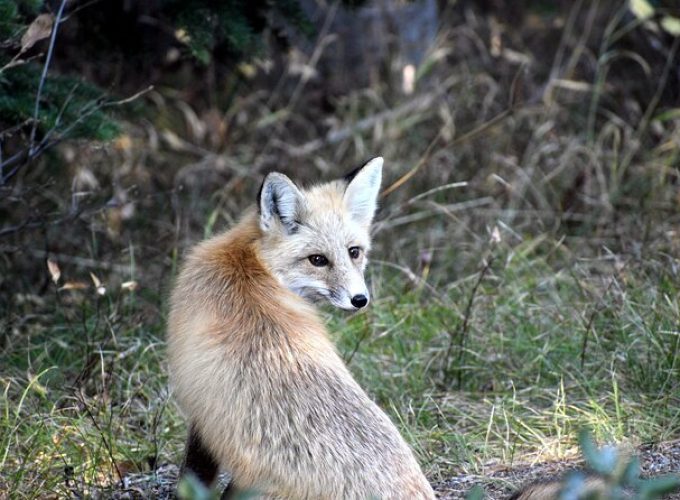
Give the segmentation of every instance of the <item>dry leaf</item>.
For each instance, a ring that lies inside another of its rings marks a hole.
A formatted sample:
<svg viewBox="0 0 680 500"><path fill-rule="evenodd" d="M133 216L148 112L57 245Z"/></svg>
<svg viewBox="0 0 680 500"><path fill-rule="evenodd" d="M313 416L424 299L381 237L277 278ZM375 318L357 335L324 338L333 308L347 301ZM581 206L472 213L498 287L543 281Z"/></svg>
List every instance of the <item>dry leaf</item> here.
<svg viewBox="0 0 680 500"><path fill-rule="evenodd" d="M133 144L130 136L124 133L115 140L114 144L116 148L122 151L129 151L132 147Z"/></svg>
<svg viewBox="0 0 680 500"><path fill-rule="evenodd" d="M638 19L644 20L649 18L654 15L654 7L650 4L648 0L629 0L629 8Z"/></svg>
<svg viewBox="0 0 680 500"><path fill-rule="evenodd" d="M680 19L670 16L664 16L661 20L661 25L664 30L673 36L680 36Z"/></svg>
<svg viewBox="0 0 680 500"><path fill-rule="evenodd" d="M501 241L501 235L498 226L494 226L493 230L492 231L490 241L493 244L502 242Z"/></svg>
<svg viewBox="0 0 680 500"><path fill-rule="evenodd" d="M409 95L413 93L415 88L416 74L416 67L412 64L408 64L403 67L402 72L402 90L404 94Z"/></svg>
<svg viewBox="0 0 680 500"><path fill-rule="evenodd" d="M95 275L91 272L90 271L90 276L95 287L99 287L101 286L101 282L96 275Z"/></svg>
<svg viewBox="0 0 680 500"><path fill-rule="evenodd" d="M184 141L172 131L166 129L161 132L161 136L165 141L170 148L176 151L180 151L185 149Z"/></svg>
<svg viewBox="0 0 680 500"><path fill-rule="evenodd" d="M120 480L124 480L132 473L139 472L139 469L134 462L130 461L118 461L116 464L116 469L117 475Z"/></svg>
<svg viewBox="0 0 680 500"><path fill-rule="evenodd" d="M31 48L37 42L50 36L52 30L54 19L53 15L49 14L41 14L35 18L21 39L21 52L24 52Z"/></svg>
<svg viewBox="0 0 680 500"><path fill-rule="evenodd" d="M174 34L175 34L175 38L182 43L186 44L190 43L191 39L190 35L183 29L177 29Z"/></svg>
<svg viewBox="0 0 680 500"><path fill-rule="evenodd" d="M242 63L238 65L238 69L241 73L244 76L248 79L251 79L255 77L257 73L257 69L255 65L248 63Z"/></svg>
<svg viewBox="0 0 680 500"><path fill-rule="evenodd" d="M106 291L106 289L103 285L99 279L94 273L90 272L90 276L95 287L98 295L105 295Z"/></svg>
<svg viewBox="0 0 680 500"><path fill-rule="evenodd" d="M61 274L61 272L57 262L51 259L47 259L47 266L53 283L57 284L60 278Z"/></svg>
<svg viewBox="0 0 680 500"><path fill-rule="evenodd" d="M121 289L127 291L135 291L138 287L139 286L137 281L133 280L129 281L127 281L121 284Z"/></svg>
<svg viewBox="0 0 680 500"><path fill-rule="evenodd" d="M177 106L183 114L187 125L187 129L191 132L193 139L199 142L202 142L207 132L206 124L199 119L195 111L186 103L182 101L178 101Z"/></svg>
<svg viewBox="0 0 680 500"><path fill-rule="evenodd" d="M67 282L58 290L77 290L86 289L90 286L86 283L82 282Z"/></svg>
<svg viewBox="0 0 680 500"><path fill-rule="evenodd" d="M74 191L78 191L93 190L99 189L100 185L96 177L92 171L88 167L84 167L79 169L73 178L73 182L72 184Z"/></svg>

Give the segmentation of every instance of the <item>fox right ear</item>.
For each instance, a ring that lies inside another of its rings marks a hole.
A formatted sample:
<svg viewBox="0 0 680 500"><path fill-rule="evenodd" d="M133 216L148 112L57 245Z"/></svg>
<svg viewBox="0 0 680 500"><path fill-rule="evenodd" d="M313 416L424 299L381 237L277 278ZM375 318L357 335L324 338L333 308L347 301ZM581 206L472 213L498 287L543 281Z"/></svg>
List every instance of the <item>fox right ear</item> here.
<svg viewBox="0 0 680 500"><path fill-rule="evenodd" d="M285 230L289 233L294 233L297 229L299 214L305 199L302 194L292 181L287 176L274 172L266 176L260 189L258 200L260 216L260 226L263 231L269 231L277 220L282 224Z"/></svg>
<svg viewBox="0 0 680 500"><path fill-rule="evenodd" d="M359 223L368 227L371 223L377 207L377 200L381 182L383 161L383 157L376 157L360 168L347 175L345 179L348 183L344 196L345 204L353 218Z"/></svg>

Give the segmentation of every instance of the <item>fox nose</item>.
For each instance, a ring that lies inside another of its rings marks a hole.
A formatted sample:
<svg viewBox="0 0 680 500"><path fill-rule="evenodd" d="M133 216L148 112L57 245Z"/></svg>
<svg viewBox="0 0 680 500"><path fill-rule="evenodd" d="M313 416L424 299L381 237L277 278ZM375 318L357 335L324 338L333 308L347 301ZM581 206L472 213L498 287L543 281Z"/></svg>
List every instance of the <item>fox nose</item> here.
<svg viewBox="0 0 680 500"><path fill-rule="evenodd" d="M351 298L351 303L354 307L359 308L365 307L368 302L368 298L364 295L360 294L356 295Z"/></svg>

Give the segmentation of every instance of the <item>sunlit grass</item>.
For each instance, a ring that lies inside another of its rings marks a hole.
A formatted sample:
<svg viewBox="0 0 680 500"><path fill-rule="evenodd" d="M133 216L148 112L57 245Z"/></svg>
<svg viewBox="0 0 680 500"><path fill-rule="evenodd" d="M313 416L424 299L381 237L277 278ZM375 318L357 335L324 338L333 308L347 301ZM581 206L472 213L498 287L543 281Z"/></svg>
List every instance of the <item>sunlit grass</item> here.
<svg viewBox="0 0 680 500"><path fill-rule="evenodd" d="M0 363L4 368L0 377L2 418L0 422L0 489L11 492L15 498L32 498L42 493L53 492L66 497L77 492L85 494L117 486L121 478L131 473L149 471L157 465L171 460L176 450L175 438L182 440L183 430L180 417L170 403L163 356L162 318L157 318L158 324L135 325L136 306L126 297L120 297L121 302L96 303L100 298L84 295L69 305L59 304L53 316L54 324L27 325L9 339L9 344L0 355Z"/></svg>
<svg viewBox="0 0 680 500"><path fill-rule="evenodd" d="M357 380L393 418L420 458L429 477L435 482L460 471L482 475L487 465L529 463L575 456L578 430L587 425L600 440L638 444L675 438L680 432L678 384L680 379L678 320L680 292L672 269L651 258L622 264L606 255L577 260L565 244L544 235L516 244L503 240L492 245L482 241L475 255L480 263L467 276L444 278L421 269L410 280L392 266L377 261L370 270L374 301L365 313L349 316L325 309L332 336ZM14 329L0 355L1 375L0 485L19 498L30 498L40 492L91 493L117 487L121 478L137 473L151 473L159 464L178 463L184 438L184 422L169 394L164 356L164 321L160 296L142 290L141 294L112 290L102 297L92 291L59 291L35 318Z"/></svg>
<svg viewBox="0 0 680 500"><path fill-rule="evenodd" d="M539 245L527 254L510 247L499 247L493 268L477 290L469 317L467 337L461 356L458 338L449 354L459 362L460 375L452 378L442 370L452 331L456 332L475 280L464 280L449 287L444 296L434 297L418 289L406 290L402 281L381 276L375 294L379 297L365 315L335 319L338 341L360 383L398 420L404 432L437 477L445 477L455 469L474 467L489 460L509 463L554 459L574 455L577 431L586 425L601 439L635 444L666 439L680 432L678 401L677 333L673 329L677 323L678 289L670 289L665 271L638 262L619 272L612 266L610 275L590 276L586 264L577 261L554 269Z"/></svg>

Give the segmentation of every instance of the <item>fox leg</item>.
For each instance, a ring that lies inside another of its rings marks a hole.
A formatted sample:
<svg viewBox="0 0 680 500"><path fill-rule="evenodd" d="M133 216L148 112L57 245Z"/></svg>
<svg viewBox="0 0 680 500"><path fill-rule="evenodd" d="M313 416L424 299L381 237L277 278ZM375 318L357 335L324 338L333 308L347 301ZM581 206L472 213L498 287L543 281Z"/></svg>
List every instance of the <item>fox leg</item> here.
<svg viewBox="0 0 680 500"><path fill-rule="evenodd" d="M240 492L237 490L232 481L230 481L221 495L220 500L233 500L239 498Z"/></svg>
<svg viewBox="0 0 680 500"><path fill-rule="evenodd" d="M192 425L190 425L185 452L185 457L180 472L180 479L189 472L195 475L204 485L209 486L213 483L219 471L219 465L203 444L201 439L198 433Z"/></svg>

